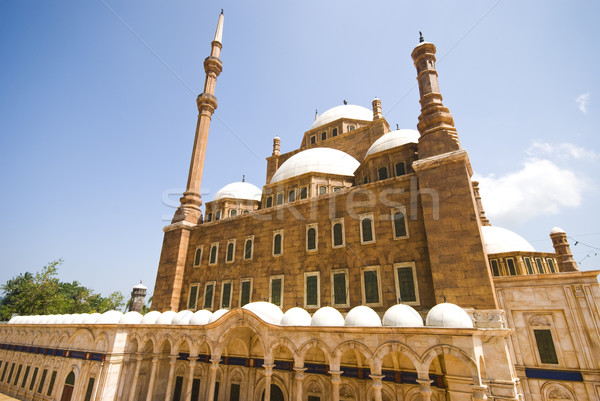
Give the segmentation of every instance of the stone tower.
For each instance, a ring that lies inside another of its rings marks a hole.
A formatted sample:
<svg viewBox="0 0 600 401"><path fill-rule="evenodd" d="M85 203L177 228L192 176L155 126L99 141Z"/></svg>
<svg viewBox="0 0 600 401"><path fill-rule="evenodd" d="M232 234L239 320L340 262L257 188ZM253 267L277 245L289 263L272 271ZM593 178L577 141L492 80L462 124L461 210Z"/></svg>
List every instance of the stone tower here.
<svg viewBox="0 0 600 401"><path fill-rule="evenodd" d="M199 112L186 190L180 200L181 204L175 213L171 224L163 229L165 233L159 264L153 298L153 309L162 311L171 310L177 310L179 304L185 263L191 228L202 222L201 206L202 202L200 192L207 143L211 119L212 115L217 107L217 100L214 94L217 78L222 70L222 63L219 57L221 53L224 16L221 9L214 38L211 44L211 52L204 62L204 67L206 75L203 93L198 96L197 103Z"/></svg>
<svg viewBox="0 0 600 401"><path fill-rule="evenodd" d="M131 293L131 301L129 307L129 311L135 311L141 313L144 305L145 298L147 291L147 287L143 285L141 281L138 285L134 286Z"/></svg>
<svg viewBox="0 0 600 401"><path fill-rule="evenodd" d="M579 270L571 252L566 232L560 228L556 227L551 230L550 236L556 253L558 257L558 263L560 272L578 271Z"/></svg>

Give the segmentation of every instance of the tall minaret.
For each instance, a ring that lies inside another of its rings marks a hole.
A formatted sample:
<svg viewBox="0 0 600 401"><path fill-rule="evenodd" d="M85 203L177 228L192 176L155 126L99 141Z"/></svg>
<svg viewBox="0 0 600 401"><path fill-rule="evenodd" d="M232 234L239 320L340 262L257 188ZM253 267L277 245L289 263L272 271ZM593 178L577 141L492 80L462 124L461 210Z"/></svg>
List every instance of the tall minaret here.
<svg viewBox="0 0 600 401"><path fill-rule="evenodd" d="M219 58L222 46L223 23L224 19L223 10L221 10L214 38L211 44L211 55L204 60L204 67L206 75L203 93L198 96L197 105L199 112L186 190L180 199L181 203L173 218L172 223L183 221L194 224L203 221L200 207L202 203L200 191L208 137L211 119L212 115L217 107L217 100L214 94L216 81L222 70L222 63Z"/></svg>

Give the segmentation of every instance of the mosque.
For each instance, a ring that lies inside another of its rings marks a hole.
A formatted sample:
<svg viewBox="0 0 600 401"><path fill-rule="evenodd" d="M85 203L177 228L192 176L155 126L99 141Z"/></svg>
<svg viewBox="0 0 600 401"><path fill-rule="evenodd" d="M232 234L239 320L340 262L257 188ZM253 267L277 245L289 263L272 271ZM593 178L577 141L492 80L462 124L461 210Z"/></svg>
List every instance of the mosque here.
<svg viewBox="0 0 600 401"><path fill-rule="evenodd" d="M205 59L206 82L197 102L199 113L186 191L171 223L165 228L151 311L143 316L138 311L52 316L19 316L0 326L0 392L24 400L99 401L260 401L333 401L592 400L600 399L600 289L596 271L579 271L564 231L556 227L549 233L555 252L538 252L518 234L489 224L466 150L461 147L450 111L443 105L435 63L436 46L422 39L412 52L419 88L421 111L416 129L392 129L383 116L381 100L373 99L370 109L350 104L339 105L315 117L296 150L282 154L280 139L274 137L271 155L267 157L266 184L260 188L244 181L225 185L202 209L201 184L211 117L216 108L215 85L222 68L221 55L224 14L220 15L209 58ZM145 287L135 286L133 309L141 309Z"/></svg>

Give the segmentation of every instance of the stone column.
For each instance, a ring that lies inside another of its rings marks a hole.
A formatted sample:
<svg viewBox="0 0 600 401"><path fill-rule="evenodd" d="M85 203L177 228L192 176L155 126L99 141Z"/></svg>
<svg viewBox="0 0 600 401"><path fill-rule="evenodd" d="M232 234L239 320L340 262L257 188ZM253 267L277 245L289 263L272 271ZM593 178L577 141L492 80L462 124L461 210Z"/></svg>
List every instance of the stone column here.
<svg viewBox="0 0 600 401"><path fill-rule="evenodd" d="M155 355L152 359L152 365L148 387L147 398L146 396L146 401L152 401L154 397L154 392L156 377L157 366L159 361L159 357Z"/></svg>
<svg viewBox="0 0 600 401"><path fill-rule="evenodd" d="M270 401L270 392L271 388L272 370L275 365L273 364L263 364L263 368L265 369L265 384L264 397L264 401Z"/></svg>
<svg viewBox="0 0 600 401"><path fill-rule="evenodd" d="M189 364L188 365L188 378L185 399L185 401L191 401L191 396L193 385L194 373L197 362L196 362L198 358L197 356L193 357L188 357Z"/></svg>
<svg viewBox="0 0 600 401"><path fill-rule="evenodd" d="M332 395L332 400L335 401L339 401L339 390L341 382L341 377L340 377L343 372L341 371L329 371L330 375L331 375Z"/></svg>
<svg viewBox="0 0 600 401"><path fill-rule="evenodd" d="M143 360L143 355L138 354L136 358L136 363L135 370L132 383L131 383L128 401L134 401L134 399L136 391L137 383L142 360Z"/></svg>
<svg viewBox="0 0 600 401"><path fill-rule="evenodd" d="M431 387L432 380L426 379L427 380L422 379L418 379L415 381L419 384L420 388L420 392L423 401L430 401L432 392Z"/></svg>
<svg viewBox="0 0 600 401"><path fill-rule="evenodd" d="M306 370L306 368L300 368L294 367L295 374L296 392L296 396L295 400L298 401L302 401L303 399L303 383L304 377L305 379L304 373Z"/></svg>
<svg viewBox="0 0 600 401"><path fill-rule="evenodd" d="M371 374L370 377L373 381L372 386L374 390L374 395L375 401L382 401L382 386L383 388L382 379L385 377L382 375ZM427 401L429 400L425 400L423 401Z"/></svg>
<svg viewBox="0 0 600 401"><path fill-rule="evenodd" d="M209 375L208 389L208 393L206 399L207 400L213 400L214 398L215 389L216 375L220 359L211 359L210 361L211 363Z"/></svg>
<svg viewBox="0 0 600 401"><path fill-rule="evenodd" d="M473 400L476 401L482 401L487 400L487 394L486 396L487 390L487 386L480 386L476 385L474 386L473 387Z"/></svg>
<svg viewBox="0 0 600 401"><path fill-rule="evenodd" d="M170 364L167 384L165 397L165 401L170 401L172 398L172 392L173 378L175 370L175 366L178 356L179 355L170 355L169 357L170 361L169 364Z"/></svg>

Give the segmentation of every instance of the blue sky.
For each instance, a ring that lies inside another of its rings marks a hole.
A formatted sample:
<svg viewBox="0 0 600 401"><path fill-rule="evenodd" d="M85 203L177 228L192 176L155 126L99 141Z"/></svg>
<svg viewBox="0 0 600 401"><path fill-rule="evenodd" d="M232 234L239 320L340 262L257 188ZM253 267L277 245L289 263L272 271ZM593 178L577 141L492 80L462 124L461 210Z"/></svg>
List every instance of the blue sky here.
<svg viewBox="0 0 600 401"><path fill-rule="evenodd" d="M227 183L240 180L242 175L259 187L265 183L265 157L270 155L273 135L282 137L282 152L295 149L314 118L314 110L324 111L344 101L369 107L374 96L382 99L384 114L392 126L415 128L419 111L414 67L409 54L418 42L418 30L438 48L438 72L445 105L452 111L461 141L482 184L483 202L492 223L518 232L540 250L552 251L549 233L553 226L561 226L572 238L572 248L583 269L600 268L600 257L582 244L600 248L598 108L599 84L598 74L599 2L431 1L422 6L400 1L258 2L63 1L0 1L0 148L0 208L4 214L0 242L0 283L23 271L36 271L48 262L62 257L65 261L60 273L63 280L76 280L105 294L117 289L126 294L141 279L152 291L162 240L162 228L172 217L178 196L168 196L185 188L197 114L195 99L205 80L202 63L209 52L219 10L226 9L222 57L224 70L217 82L218 107L211 126L203 182L204 201Z"/></svg>

